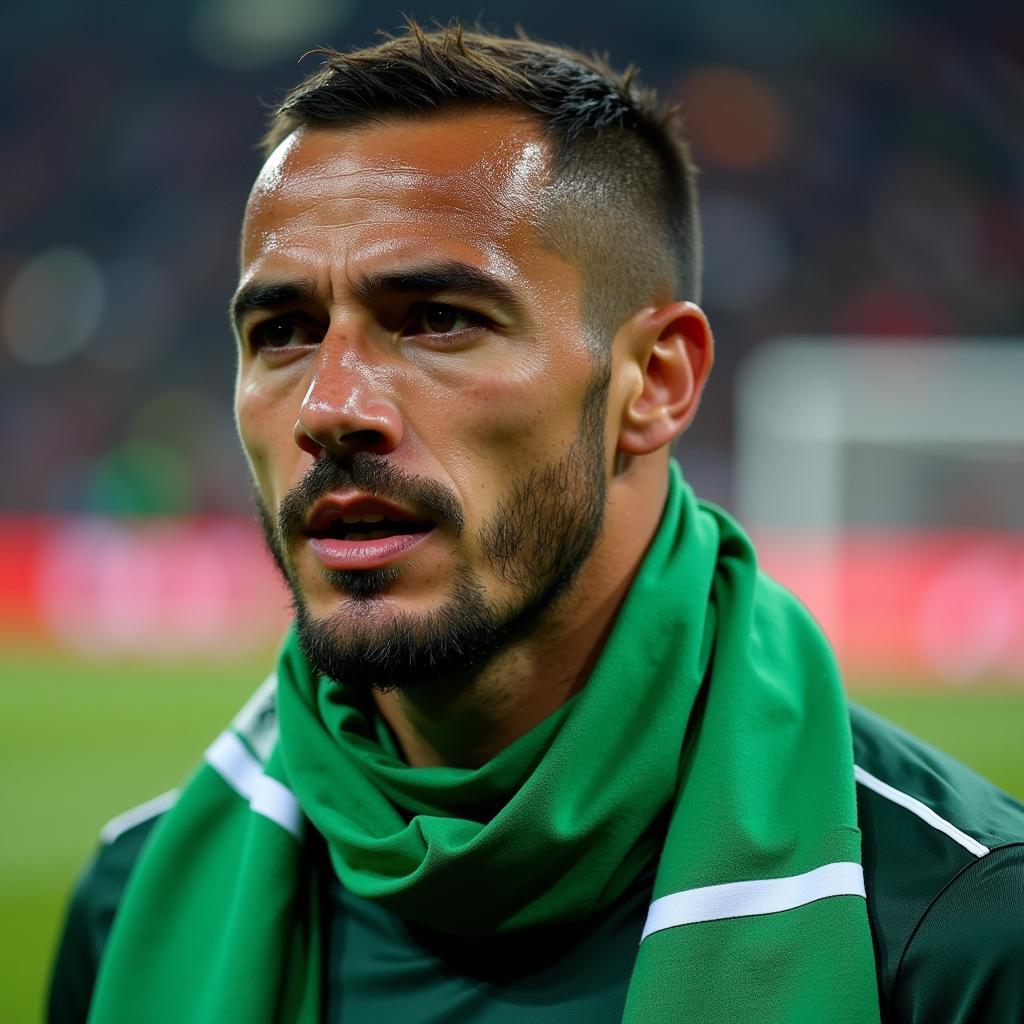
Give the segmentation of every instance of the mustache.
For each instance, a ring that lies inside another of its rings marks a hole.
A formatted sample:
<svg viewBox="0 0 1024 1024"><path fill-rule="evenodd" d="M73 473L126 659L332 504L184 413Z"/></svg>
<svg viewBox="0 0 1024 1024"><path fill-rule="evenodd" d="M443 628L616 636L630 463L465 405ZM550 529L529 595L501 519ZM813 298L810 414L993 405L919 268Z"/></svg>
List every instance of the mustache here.
<svg viewBox="0 0 1024 1024"><path fill-rule="evenodd" d="M278 510L278 528L282 538L293 537L298 533L309 510L321 498L334 491L354 488L376 497L394 502L425 518L450 527L457 538L464 530L464 514L457 496L447 487L433 480L400 471L384 457L365 452L359 452L344 462L322 454L301 481L285 495Z"/></svg>

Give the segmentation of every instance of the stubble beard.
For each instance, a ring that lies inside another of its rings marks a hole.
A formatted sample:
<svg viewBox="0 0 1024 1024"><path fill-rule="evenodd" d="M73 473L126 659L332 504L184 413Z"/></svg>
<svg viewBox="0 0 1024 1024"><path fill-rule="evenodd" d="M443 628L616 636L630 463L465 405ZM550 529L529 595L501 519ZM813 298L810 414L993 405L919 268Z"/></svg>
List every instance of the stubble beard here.
<svg viewBox="0 0 1024 1024"><path fill-rule="evenodd" d="M429 512L457 536L462 530L462 512L456 497L439 484L398 473L385 457L361 451L345 462L321 456L305 479L285 497L275 518L257 493L257 510L268 549L290 589L299 644L315 671L339 683L382 692L470 682L504 647L530 633L572 585L601 534L606 506L604 424L609 374L605 369L595 373L583 403L577 436L559 460L546 463L514 482L480 532L480 547L494 576L511 588L512 595L499 602L488 601L481 578L467 563L457 567L450 596L438 607L422 614L388 612L380 596L401 577L400 565L365 571L322 571L321 575L343 596L330 616L317 618L311 615L287 552L286 538L298 536L297 525L314 500L333 490L352 487Z"/></svg>

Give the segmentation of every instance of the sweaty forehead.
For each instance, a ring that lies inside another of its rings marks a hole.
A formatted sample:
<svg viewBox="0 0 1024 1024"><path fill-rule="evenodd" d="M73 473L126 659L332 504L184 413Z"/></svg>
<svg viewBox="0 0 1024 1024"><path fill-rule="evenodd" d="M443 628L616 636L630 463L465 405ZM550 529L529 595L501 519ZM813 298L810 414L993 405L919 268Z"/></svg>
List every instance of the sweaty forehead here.
<svg viewBox="0 0 1024 1024"><path fill-rule="evenodd" d="M533 223L550 173L548 149L536 124L524 113L479 109L453 114L397 119L358 128L300 128L283 141L267 160L252 189L246 209L242 256L244 265L281 250L301 248L315 236L322 245L325 234L343 236L346 250L441 234L473 244L497 244Z"/></svg>

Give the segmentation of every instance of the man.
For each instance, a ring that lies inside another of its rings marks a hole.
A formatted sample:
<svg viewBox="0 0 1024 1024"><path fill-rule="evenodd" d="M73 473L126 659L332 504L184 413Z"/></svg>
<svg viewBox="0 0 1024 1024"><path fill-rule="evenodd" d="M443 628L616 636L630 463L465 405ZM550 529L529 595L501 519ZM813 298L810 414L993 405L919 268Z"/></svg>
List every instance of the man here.
<svg viewBox="0 0 1024 1024"><path fill-rule="evenodd" d="M232 307L240 354L235 408L270 548L294 595L295 621L273 677L207 753L204 765L172 802L115 823L72 908L51 993L51 1020L130 1021L643 1021L1008 1021L1022 1016L1020 893L1024 808L942 756L846 704L828 646L800 604L758 573L749 541L726 515L696 501L667 452L693 417L712 363L712 334L696 302L700 260L692 167L685 146L651 94L581 55L531 42L412 27L375 48L328 59L276 112L244 222L239 286Z"/></svg>

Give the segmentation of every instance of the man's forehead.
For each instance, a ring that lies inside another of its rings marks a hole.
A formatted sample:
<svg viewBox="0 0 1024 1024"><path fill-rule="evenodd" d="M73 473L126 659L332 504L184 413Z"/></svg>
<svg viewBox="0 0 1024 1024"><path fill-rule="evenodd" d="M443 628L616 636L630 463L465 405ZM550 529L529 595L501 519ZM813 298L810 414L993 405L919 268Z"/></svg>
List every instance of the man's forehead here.
<svg viewBox="0 0 1024 1024"><path fill-rule="evenodd" d="M548 147L538 126L525 113L476 109L458 113L398 119L355 129L333 127L299 128L284 140L266 162L252 190L246 210L241 252L243 273L289 252L302 261L311 257L347 260L357 254L391 248L405 239L414 246L444 241L457 246L462 242L488 256L488 261L506 259L513 237L531 248L537 244L534 226L544 203L543 193L549 177Z"/></svg>
<svg viewBox="0 0 1024 1024"><path fill-rule="evenodd" d="M418 189L491 204L512 210L532 201L550 178L548 148L536 123L523 112L484 108L455 113L395 118L363 127L302 127L291 133L268 158L255 181L249 200L249 210L271 199L301 201L335 187L339 195L383 195Z"/></svg>

